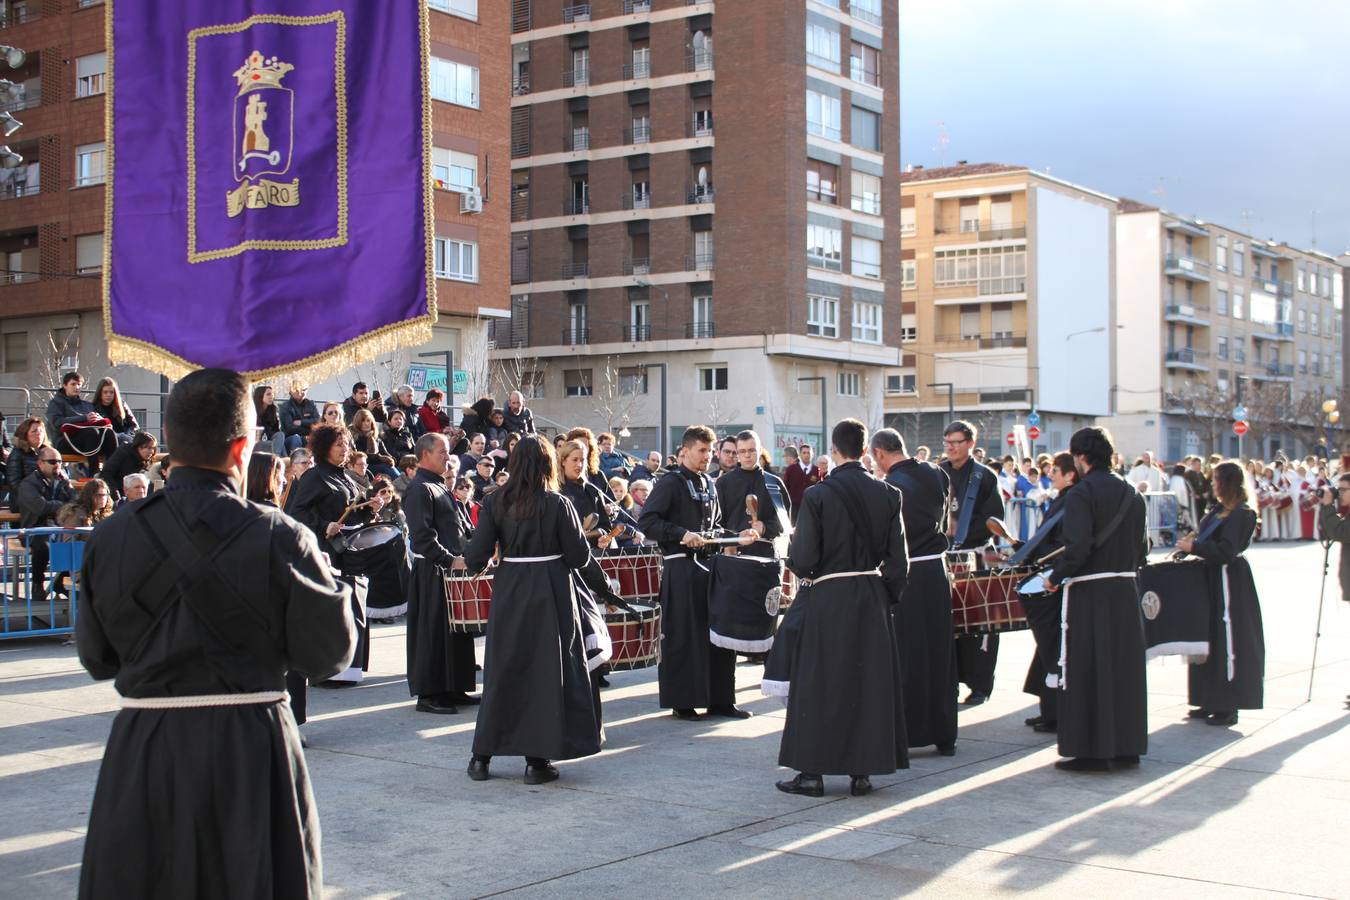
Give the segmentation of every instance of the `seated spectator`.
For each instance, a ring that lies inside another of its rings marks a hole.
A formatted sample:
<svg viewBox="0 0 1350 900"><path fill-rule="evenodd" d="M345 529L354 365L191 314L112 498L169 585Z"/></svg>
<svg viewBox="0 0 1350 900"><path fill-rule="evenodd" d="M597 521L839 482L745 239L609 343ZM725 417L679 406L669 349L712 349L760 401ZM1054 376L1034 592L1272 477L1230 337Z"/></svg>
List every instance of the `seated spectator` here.
<svg viewBox="0 0 1350 900"><path fill-rule="evenodd" d="M562 447L560 446L568 440L565 431L564 433L560 433L554 436L552 442L554 446L555 453Z"/></svg>
<svg viewBox="0 0 1350 900"><path fill-rule="evenodd" d="M143 473L131 473L124 478L122 488L122 499L117 506L119 506L145 498L149 494L150 481L149 477Z"/></svg>
<svg viewBox="0 0 1350 900"><path fill-rule="evenodd" d="M267 453L255 451L250 458L247 473L247 499L253 502L272 507L278 507L285 474L285 466L280 457Z"/></svg>
<svg viewBox="0 0 1350 900"><path fill-rule="evenodd" d="M474 487L474 500L481 502L488 489L494 485L495 466L492 458L483 455L475 462L475 470L469 478ZM481 434L474 437L482 437Z"/></svg>
<svg viewBox="0 0 1350 900"><path fill-rule="evenodd" d="M510 392L507 406L504 412L504 423L508 431L523 435L535 433L535 427L532 412L525 406L523 394L519 390Z"/></svg>
<svg viewBox="0 0 1350 900"><path fill-rule="evenodd" d="M497 471L493 477L495 486L498 489L504 487L509 480L510 474L508 471L503 468Z"/></svg>
<svg viewBox="0 0 1350 900"><path fill-rule="evenodd" d="M398 495L390 479L383 476L375 476L371 483L371 496L380 495L384 502L380 510L371 522L394 524L407 535L408 529L406 518L401 507L401 499Z"/></svg>
<svg viewBox="0 0 1350 900"><path fill-rule="evenodd" d="M400 408L395 408L388 411L386 416L387 422L382 432L381 436L388 454L397 460L406 455L414 453L416 438L413 432L408 426L405 412Z"/></svg>
<svg viewBox="0 0 1350 900"><path fill-rule="evenodd" d="M418 465L417 455L409 453L404 455L399 459L398 466L402 474L392 483L400 498L406 491L408 486L415 478Z"/></svg>
<svg viewBox="0 0 1350 900"><path fill-rule="evenodd" d="M467 452L460 455L460 472L470 473L476 470L479 459L485 455L486 449L486 436L480 432L470 436Z"/></svg>
<svg viewBox="0 0 1350 900"><path fill-rule="evenodd" d="M140 428L132 412L125 404L116 381L110 377L103 377L96 385L93 402L94 410L103 418L108 420L119 444L129 443Z"/></svg>
<svg viewBox="0 0 1350 900"><path fill-rule="evenodd" d="M16 510L20 515L20 528L54 527L56 514L73 496L71 484L62 464L61 456L53 446L43 446L38 453L38 469L27 476L16 491ZM46 572L50 555L46 537L34 536L30 540L31 584L32 598L43 598L46 594Z"/></svg>
<svg viewBox="0 0 1350 900"><path fill-rule="evenodd" d="M460 423L460 427L470 439L475 434L482 434L486 436L490 421L491 413L495 406L495 402L492 397L482 396L474 404L463 406L463 416Z"/></svg>
<svg viewBox="0 0 1350 900"><path fill-rule="evenodd" d="M156 439L152 434L142 431L136 433L131 442L118 448L100 474L108 485L115 499L121 498L121 487L126 476L135 473L143 473L147 471L158 450Z"/></svg>
<svg viewBox="0 0 1350 900"><path fill-rule="evenodd" d="M281 406L278 411L281 426L285 435L285 452L292 453L303 446L312 428L320 422L320 415L317 405L307 397L307 388L298 382L291 385L289 398Z"/></svg>
<svg viewBox="0 0 1350 900"><path fill-rule="evenodd" d="M420 424L422 433L447 433L451 423L448 415L442 408L444 394L440 389L432 388L427 391L425 401L418 411Z"/></svg>
<svg viewBox="0 0 1350 900"><path fill-rule="evenodd" d="M166 453L162 458L157 466L152 466L150 472L152 490L162 489L167 483L168 478L170 474L172 463L170 456Z"/></svg>
<svg viewBox="0 0 1350 900"><path fill-rule="evenodd" d="M263 444L271 444L274 455L282 455L285 451L285 434L281 427L281 422L272 387L268 385L257 385L253 391L253 399L258 426L262 429Z"/></svg>
<svg viewBox="0 0 1350 900"><path fill-rule="evenodd" d="M511 453L522 437L519 433L512 432L508 436L507 440L502 448L508 459Z"/></svg>
<svg viewBox="0 0 1350 900"><path fill-rule="evenodd" d="M596 438L599 450L599 469L606 479L611 479L615 476L626 471L626 459L623 454L616 452L615 447L617 439L612 433L604 432Z"/></svg>
<svg viewBox="0 0 1350 900"><path fill-rule="evenodd" d="M18 487L27 476L38 469L39 452L47 443L45 425L41 419L35 416L23 419L15 429L12 448L6 460L6 481L9 491L9 502L13 509Z"/></svg>
<svg viewBox="0 0 1350 900"><path fill-rule="evenodd" d="M62 387L50 400L46 411L48 430L59 452L77 454L87 458L86 467L92 475L97 473L103 463L117 448L117 441L109 420L99 414L92 403L82 398L80 393L84 377L72 370L63 376Z"/></svg>
<svg viewBox="0 0 1350 900"><path fill-rule="evenodd" d="M321 418L321 424L343 425L341 404L332 401L324 403Z"/></svg>
<svg viewBox="0 0 1350 900"><path fill-rule="evenodd" d="M511 433L504 425L504 412L500 409L493 409L490 414L488 426L485 433L488 441L488 446L492 449L503 448Z"/></svg>
<svg viewBox="0 0 1350 900"><path fill-rule="evenodd" d="M386 419L387 421L395 410L401 410L404 416L404 426L413 433L414 439L423 433L420 422L418 408L414 401L414 392L411 386L404 384L395 388L394 395L385 401Z"/></svg>
<svg viewBox="0 0 1350 900"><path fill-rule="evenodd" d="M638 479L628 483L627 488L628 495L632 498L636 511L640 513L653 487L653 482L645 479Z"/></svg>
<svg viewBox="0 0 1350 900"><path fill-rule="evenodd" d="M644 542L645 537L637 528L637 514L640 510L629 493L628 484L623 478L616 476L609 479L609 486L616 502L617 510L613 518L614 524L628 526L631 530L617 541L621 547L638 546Z"/></svg>
<svg viewBox="0 0 1350 900"><path fill-rule="evenodd" d="M370 472L386 476L391 482L399 475L394 466L395 458L383 442L373 413L368 409L357 409L351 425L352 448L366 454Z"/></svg>
<svg viewBox="0 0 1350 900"><path fill-rule="evenodd" d="M354 451L349 454L346 466L346 473L357 485L366 496L370 493L371 479L368 467L368 457L364 452Z"/></svg>
<svg viewBox="0 0 1350 900"><path fill-rule="evenodd" d="M649 452L643 464L644 472L640 473L644 479L653 480L662 475L666 474L666 470L663 468L661 454L657 449Z"/></svg>
<svg viewBox="0 0 1350 900"><path fill-rule="evenodd" d="M73 498L58 510L55 517L56 524L61 527L74 528L95 526L113 513L115 508L108 485L101 479L95 478L86 482L76 493Z"/></svg>
<svg viewBox="0 0 1350 900"><path fill-rule="evenodd" d="M358 410L368 409L370 398L368 386L365 382L357 381L352 388L351 395L343 401L342 406L344 424L350 427Z"/></svg>
<svg viewBox="0 0 1350 900"><path fill-rule="evenodd" d="M291 500L295 495L294 489L302 476L313 467L314 460L312 452L307 448L298 448L290 454L289 460L285 477L285 486L279 503L284 513L291 514Z"/></svg>
<svg viewBox="0 0 1350 900"><path fill-rule="evenodd" d="M477 525L480 506L474 499L474 483L467 477L456 477L453 481L452 495L462 540L467 540L472 534Z"/></svg>

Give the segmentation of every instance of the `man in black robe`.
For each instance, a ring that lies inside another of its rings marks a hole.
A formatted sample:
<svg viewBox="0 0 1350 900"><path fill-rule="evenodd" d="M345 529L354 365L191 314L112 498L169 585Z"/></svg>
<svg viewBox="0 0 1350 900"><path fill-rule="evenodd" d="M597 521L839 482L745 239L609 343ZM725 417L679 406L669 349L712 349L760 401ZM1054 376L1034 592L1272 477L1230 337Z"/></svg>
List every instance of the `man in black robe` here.
<svg viewBox="0 0 1350 900"><path fill-rule="evenodd" d="M800 771L793 779L776 783L784 793L823 796L823 774L849 775L854 796L871 792L871 774L887 774L908 766L900 673L890 612L905 588L908 564L899 490L868 475L859 462L866 444L866 427L857 420L845 419L832 431L832 453L836 466L827 478L806 491L789 551L789 566L804 582L782 628L789 647L776 642L773 654L786 651L790 660L788 704L778 764Z"/></svg>
<svg viewBox="0 0 1350 900"><path fill-rule="evenodd" d="M712 480L706 476L716 435L706 426L690 426L683 435L679 466L656 482L643 508L638 527L648 538L657 541L665 557L661 578L662 644L658 672L660 708L670 708L678 719L697 720L697 707L705 707L710 715L746 719L752 714L735 706L735 652L714 646L709 640L707 551L713 548L704 537L721 529L721 514ZM760 536L755 531L741 533L746 545Z"/></svg>
<svg viewBox="0 0 1350 900"><path fill-rule="evenodd" d="M971 454L978 436L977 428L967 421L957 420L946 427L943 440L946 457L940 466L949 477L951 493L948 533L951 550L979 550L991 536L986 524L988 517L1002 517L1003 505L995 472L972 458ZM999 645L998 634L961 635L954 639L958 680L969 687L970 693L962 703L972 706L984 703L992 692Z"/></svg>
<svg viewBox="0 0 1350 900"><path fill-rule="evenodd" d="M957 733L957 685L952 637L952 601L945 563L947 520L950 488L947 474L938 466L909 457L902 435L889 427L872 434L871 453L887 483L901 490L902 511L909 561L909 579L899 603L892 609L902 676L907 734L910 748L935 745L940 755L954 756Z"/></svg>
<svg viewBox="0 0 1350 900"><path fill-rule="evenodd" d="M113 678L124 707L113 722L89 819L79 897L319 897L322 889L319 821L298 734L283 688L288 668L321 680L348 666L356 637L348 589L335 580L311 533L286 515L243 500L241 488L253 439L254 413L246 381L236 372L206 368L179 380L169 397L164 428L176 459L167 489L126 508L100 525L85 549L75 638L82 664L97 679Z"/></svg>
<svg viewBox="0 0 1350 900"><path fill-rule="evenodd" d="M1082 481L1067 493L1061 531L1065 548L1046 583L1050 593L1061 589L1064 621L1061 642L1058 708L1058 743L1060 756L1070 757L1055 763L1058 768L1074 771L1104 771L1113 767L1134 768L1147 748L1147 709L1144 630L1134 575L1148 553L1145 502L1134 487L1110 472L1113 443L1107 430L1096 426L1081 429L1072 436L1069 448Z"/></svg>
<svg viewBox="0 0 1350 900"><path fill-rule="evenodd" d="M471 634L450 632L444 578L453 561L463 551L460 523L446 478L452 468L449 440L440 433L427 433L417 440L418 468L404 496L403 507L414 557L409 591L406 638L409 693L417 697L416 711L437 714L457 714L459 705L477 704L479 699L468 695L476 687L474 639Z"/></svg>

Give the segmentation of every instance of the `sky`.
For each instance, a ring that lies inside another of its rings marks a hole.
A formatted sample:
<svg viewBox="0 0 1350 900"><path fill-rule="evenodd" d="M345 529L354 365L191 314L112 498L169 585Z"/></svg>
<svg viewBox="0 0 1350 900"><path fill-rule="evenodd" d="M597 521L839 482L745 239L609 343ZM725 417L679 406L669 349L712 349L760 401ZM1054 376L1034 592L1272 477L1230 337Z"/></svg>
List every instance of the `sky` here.
<svg viewBox="0 0 1350 900"><path fill-rule="evenodd" d="M961 160L1025 165L1081 185L1296 246L1340 255L1350 243L1350 0L1018 0L901 0L901 164L932 167Z"/></svg>

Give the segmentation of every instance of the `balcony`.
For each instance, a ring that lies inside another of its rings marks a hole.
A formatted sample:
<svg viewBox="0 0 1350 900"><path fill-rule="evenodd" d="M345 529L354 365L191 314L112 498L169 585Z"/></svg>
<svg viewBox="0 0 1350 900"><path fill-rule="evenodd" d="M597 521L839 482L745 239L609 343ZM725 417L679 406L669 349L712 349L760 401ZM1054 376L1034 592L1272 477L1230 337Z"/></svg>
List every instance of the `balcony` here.
<svg viewBox="0 0 1350 900"><path fill-rule="evenodd" d="M623 340L626 342L646 342L651 340L651 326L646 324L640 325L625 325L623 331Z"/></svg>
<svg viewBox="0 0 1350 900"><path fill-rule="evenodd" d="M1005 277L1003 278L990 278L982 279L978 282L977 295L982 296L999 296L1023 294L1027 291L1025 277Z"/></svg>
<svg viewBox="0 0 1350 900"><path fill-rule="evenodd" d="M567 68L562 74L562 80L564 87L572 87L585 86L589 84L589 66Z"/></svg>
<svg viewBox="0 0 1350 900"><path fill-rule="evenodd" d="M1292 299L1294 295L1294 289L1293 282L1283 280L1279 282L1279 287L1278 296L1281 298Z"/></svg>
<svg viewBox="0 0 1350 900"><path fill-rule="evenodd" d="M570 326L563 329L561 341L562 345L569 346L585 345L589 344L590 337L588 328L574 326Z"/></svg>
<svg viewBox="0 0 1350 900"><path fill-rule="evenodd" d="M1261 290L1273 296L1277 296L1279 292L1279 285L1277 281L1264 278L1258 275L1252 275L1251 282L1254 290Z"/></svg>
<svg viewBox="0 0 1350 900"><path fill-rule="evenodd" d="M651 139L651 130L650 126L637 126L639 127L624 129L624 144L629 145L648 144Z"/></svg>
<svg viewBox="0 0 1350 900"><path fill-rule="evenodd" d="M993 241L1023 239L1028 235L1025 222L1016 223L1012 222L993 223L988 221L966 220L958 223L957 227L939 225L935 227L935 234L962 235L968 240L983 241Z"/></svg>
<svg viewBox="0 0 1350 900"><path fill-rule="evenodd" d="M713 135L713 124L711 118L703 119L694 118L690 121L687 131L687 137L708 137Z"/></svg>
<svg viewBox="0 0 1350 900"><path fill-rule="evenodd" d="M623 271L625 275L645 275L650 274L651 270L650 258L642 257L644 258L628 258L624 260Z"/></svg>
<svg viewBox="0 0 1350 900"><path fill-rule="evenodd" d="M1292 342L1294 338L1294 327L1292 323L1282 322L1266 323L1261 325L1261 330L1253 333L1253 337L1257 340L1272 341L1287 341Z"/></svg>
<svg viewBox="0 0 1350 900"><path fill-rule="evenodd" d="M38 2L31 2L26 4L14 6L8 9L0 9L0 29L4 29L27 23L39 19L41 15Z"/></svg>
<svg viewBox="0 0 1350 900"><path fill-rule="evenodd" d="M836 255L829 255L818 253L813 253L808 251L806 255L808 268L813 268L827 271L842 272L842 261L840 257Z"/></svg>
<svg viewBox="0 0 1350 900"><path fill-rule="evenodd" d="M628 81L651 78L651 69L649 61L628 64L625 64L622 68L622 77L624 81Z"/></svg>
<svg viewBox="0 0 1350 900"><path fill-rule="evenodd" d="M1187 304L1172 304L1165 307L1165 320L1169 322L1177 322L1207 327L1211 326L1207 315L1210 307Z"/></svg>
<svg viewBox="0 0 1350 900"><path fill-rule="evenodd" d="M1290 260L1289 256L1262 243L1258 242L1253 242L1248 246L1254 256L1261 256L1275 261Z"/></svg>
<svg viewBox="0 0 1350 900"><path fill-rule="evenodd" d="M942 343L970 343L969 349L976 349L1025 348L1027 344L1026 334L1016 334L1009 332L994 332L985 334L946 334L937 336L937 342Z"/></svg>
<svg viewBox="0 0 1350 900"><path fill-rule="evenodd" d="M697 185L691 188L687 192L687 203L692 205L696 204L713 203L715 193L713 185L708 185Z"/></svg>
<svg viewBox="0 0 1350 900"><path fill-rule="evenodd" d="M512 193L510 216L512 222L524 221L530 219L530 195L528 191L516 191Z"/></svg>
<svg viewBox="0 0 1350 900"><path fill-rule="evenodd" d="M0 200L16 199L35 196L40 193L40 185L39 180L35 179L31 181L16 179L0 182Z"/></svg>
<svg viewBox="0 0 1350 900"><path fill-rule="evenodd" d="M626 193L623 198L622 205L625 210L642 209L647 209L651 208L651 199L650 194L646 194L639 196L635 196L630 193Z"/></svg>
<svg viewBox="0 0 1350 900"><path fill-rule="evenodd" d="M701 321L697 322L686 323L685 336L688 339L702 339L715 337L715 327L713 322L709 321Z"/></svg>
<svg viewBox="0 0 1350 900"><path fill-rule="evenodd" d="M488 331L488 349L497 349L518 348L528 346L528 341L523 328L517 329L511 318L494 318L487 321Z"/></svg>
<svg viewBox="0 0 1350 900"><path fill-rule="evenodd" d="M1274 380L1292 380L1294 373L1294 367L1292 363L1284 364L1273 362L1265 365L1262 371L1250 376L1255 380L1269 381Z"/></svg>
<svg viewBox="0 0 1350 900"><path fill-rule="evenodd" d="M565 263L561 265L560 271L561 278L565 280L589 277L589 261L577 262Z"/></svg>
<svg viewBox="0 0 1350 900"><path fill-rule="evenodd" d="M589 21L591 17L591 8L590 4L577 4L569 6L563 8L563 19L564 23L582 22Z"/></svg>
<svg viewBox="0 0 1350 900"><path fill-rule="evenodd" d="M686 55L686 72L703 72L712 71L714 58L712 50L700 50Z"/></svg>
<svg viewBox="0 0 1350 900"><path fill-rule="evenodd" d="M714 254L710 252L693 254L686 257L686 271L704 271L714 269Z"/></svg>
<svg viewBox="0 0 1350 900"><path fill-rule="evenodd" d="M1169 276L1178 277L1197 282L1209 282L1209 263L1194 257L1169 253L1164 260L1164 273Z"/></svg>
<svg viewBox="0 0 1350 900"><path fill-rule="evenodd" d="M512 96L522 96L530 93L530 80L528 74L521 74L513 77L512 84Z"/></svg>
<svg viewBox="0 0 1350 900"><path fill-rule="evenodd" d="M1197 371L1208 371L1209 367L1205 361L1209 356L1208 352L1196 350L1192 348L1182 348L1167 351L1165 358L1166 367L1186 369Z"/></svg>
<svg viewBox="0 0 1350 900"><path fill-rule="evenodd" d="M651 0L624 0L623 10L625 14L647 13L651 11Z"/></svg>
<svg viewBox="0 0 1350 900"><path fill-rule="evenodd" d="M591 146L590 135L588 130L575 130L569 134L564 135L564 150L568 152L582 151L589 150Z"/></svg>
<svg viewBox="0 0 1350 900"><path fill-rule="evenodd" d="M13 113L39 106L41 102L41 89L40 84L31 88L25 89L23 85L14 86L21 92L17 95L8 100L0 101L0 112L9 112Z"/></svg>
<svg viewBox="0 0 1350 900"><path fill-rule="evenodd" d="M589 199L570 198L564 201L563 208L563 214L571 216L578 215L585 215L590 213L589 203Z"/></svg>
<svg viewBox="0 0 1350 900"><path fill-rule="evenodd" d="M857 3L848 3L848 11L851 16L861 21L877 27L881 27L883 23L881 16L869 8Z"/></svg>

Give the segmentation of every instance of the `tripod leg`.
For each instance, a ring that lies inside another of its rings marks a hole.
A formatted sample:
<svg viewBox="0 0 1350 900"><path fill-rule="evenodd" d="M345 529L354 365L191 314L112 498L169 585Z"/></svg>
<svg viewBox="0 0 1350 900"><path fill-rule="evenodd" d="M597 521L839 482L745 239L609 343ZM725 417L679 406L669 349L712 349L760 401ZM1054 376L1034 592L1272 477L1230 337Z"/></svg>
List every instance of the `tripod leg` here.
<svg viewBox="0 0 1350 900"><path fill-rule="evenodd" d="M1316 623L1314 645L1310 672L1308 693L1306 702L1310 702L1312 698L1316 667L1318 645L1320 641L1320 634L1325 595L1325 587L1329 569L1329 557L1332 541L1324 541L1324 563L1321 584L1318 595L1319 601Z"/></svg>

